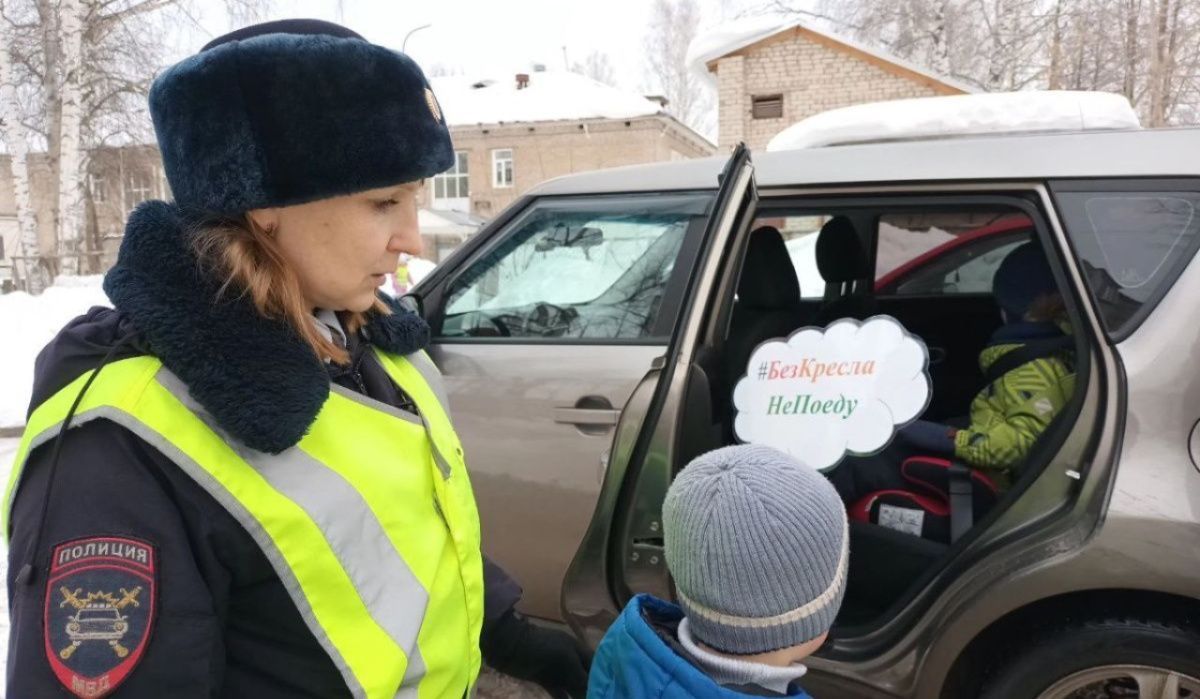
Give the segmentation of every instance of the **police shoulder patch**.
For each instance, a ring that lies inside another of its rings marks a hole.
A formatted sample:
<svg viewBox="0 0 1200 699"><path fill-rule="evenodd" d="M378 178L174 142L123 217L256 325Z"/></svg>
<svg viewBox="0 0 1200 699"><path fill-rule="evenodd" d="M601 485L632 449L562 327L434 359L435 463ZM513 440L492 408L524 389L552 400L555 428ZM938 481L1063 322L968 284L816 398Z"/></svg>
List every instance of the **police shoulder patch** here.
<svg viewBox="0 0 1200 699"><path fill-rule="evenodd" d="M102 697L114 691L128 676L143 656L155 616L157 572L154 547L150 543L126 537L98 536L67 541L54 547L45 597L44 623L45 649L51 668L61 683L76 696L86 698Z"/></svg>

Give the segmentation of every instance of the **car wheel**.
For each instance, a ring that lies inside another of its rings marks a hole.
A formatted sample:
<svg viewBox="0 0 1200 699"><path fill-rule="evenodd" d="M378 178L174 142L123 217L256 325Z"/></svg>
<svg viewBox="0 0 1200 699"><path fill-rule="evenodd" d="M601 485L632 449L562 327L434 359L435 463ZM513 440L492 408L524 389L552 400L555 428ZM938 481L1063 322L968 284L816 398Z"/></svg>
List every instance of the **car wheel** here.
<svg viewBox="0 0 1200 699"><path fill-rule="evenodd" d="M1013 648L1014 656L987 679L981 694L982 699L1200 699L1200 632L1190 627L1141 619L1107 619L1062 627L1022 648Z"/></svg>

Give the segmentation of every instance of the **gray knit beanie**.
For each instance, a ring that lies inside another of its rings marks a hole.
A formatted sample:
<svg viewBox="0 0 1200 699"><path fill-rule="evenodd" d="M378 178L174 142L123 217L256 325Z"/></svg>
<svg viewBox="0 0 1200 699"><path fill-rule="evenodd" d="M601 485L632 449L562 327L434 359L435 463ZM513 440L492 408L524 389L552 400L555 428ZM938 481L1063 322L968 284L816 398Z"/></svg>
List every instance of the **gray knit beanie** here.
<svg viewBox="0 0 1200 699"><path fill-rule="evenodd" d="M845 588L849 550L847 517L841 499L825 477L782 452L762 445L740 445L715 450L693 460L677 477L665 497L663 512L666 562L675 581L678 597L693 635L708 646L731 654L757 654L804 643L828 632L841 604Z"/></svg>

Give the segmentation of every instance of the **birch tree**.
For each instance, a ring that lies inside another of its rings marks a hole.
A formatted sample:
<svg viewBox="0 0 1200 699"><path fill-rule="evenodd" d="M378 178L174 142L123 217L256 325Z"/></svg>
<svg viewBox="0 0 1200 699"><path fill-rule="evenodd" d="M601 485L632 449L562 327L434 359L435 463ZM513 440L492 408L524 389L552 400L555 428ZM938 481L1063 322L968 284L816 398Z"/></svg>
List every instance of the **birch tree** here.
<svg viewBox="0 0 1200 699"><path fill-rule="evenodd" d="M46 286L45 270L42 264L36 217L31 200L27 157L28 141L17 96L17 85L13 63L12 47L15 43L14 31L5 11L4 2L0 0L0 127L2 127L4 144L10 156L21 254L26 259L23 266L27 289L34 294L40 294Z"/></svg>
<svg viewBox="0 0 1200 699"><path fill-rule="evenodd" d="M192 21L190 0L4 0L10 79L20 103L22 96L32 98L33 106L17 104L17 118L5 111L6 120L16 119L24 127L22 133L7 127L5 135L10 152L43 152L52 184L49 226L56 232L56 254L44 259L52 271L98 271L98 242L95 235L83 235L91 204L88 186L89 150L103 146L121 147L153 141L145 98L156 70L167 62L165 36L170 25ZM237 25L259 20L271 0L223 0L229 17ZM13 174L18 190L29 191L28 166L13 158ZM13 101L1 105L12 111Z"/></svg>
<svg viewBox="0 0 1200 699"><path fill-rule="evenodd" d="M83 9L81 0L59 0L59 13L62 65L59 92L60 105L59 138L58 195L59 210L57 235L59 243L59 254L67 269L79 274L85 268L83 256L88 253L81 244L83 229L83 186L84 176L81 138L83 109L82 99L83 27Z"/></svg>
<svg viewBox="0 0 1200 699"><path fill-rule="evenodd" d="M700 11L696 0L654 0L651 11L651 17L644 43L647 69L646 76L648 90L663 94L668 100L667 109L682 122L703 133L711 130L712 97L699 77L691 73L686 61L688 47L699 32Z"/></svg>
<svg viewBox="0 0 1200 699"><path fill-rule="evenodd" d="M600 51L591 51L582 62L574 62L571 71L584 75L606 85L615 86L616 80L613 66L607 54Z"/></svg>

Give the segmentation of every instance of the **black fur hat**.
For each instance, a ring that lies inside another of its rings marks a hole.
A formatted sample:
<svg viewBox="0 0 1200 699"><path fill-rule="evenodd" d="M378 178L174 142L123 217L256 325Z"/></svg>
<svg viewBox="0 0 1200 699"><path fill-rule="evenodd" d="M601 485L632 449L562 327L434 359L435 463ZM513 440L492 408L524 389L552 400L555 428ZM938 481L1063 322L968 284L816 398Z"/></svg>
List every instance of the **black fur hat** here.
<svg viewBox="0 0 1200 699"><path fill-rule="evenodd" d="M291 205L420 179L448 169L454 162L453 145L439 105L421 69L404 54L372 44L340 25L313 20L285 20L250 26L213 40L198 53L169 68L155 80L150 92L150 108L166 173L176 201L186 208L233 216L255 208Z"/></svg>

